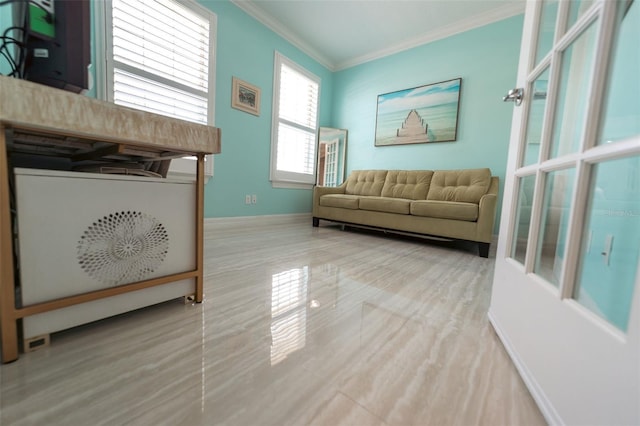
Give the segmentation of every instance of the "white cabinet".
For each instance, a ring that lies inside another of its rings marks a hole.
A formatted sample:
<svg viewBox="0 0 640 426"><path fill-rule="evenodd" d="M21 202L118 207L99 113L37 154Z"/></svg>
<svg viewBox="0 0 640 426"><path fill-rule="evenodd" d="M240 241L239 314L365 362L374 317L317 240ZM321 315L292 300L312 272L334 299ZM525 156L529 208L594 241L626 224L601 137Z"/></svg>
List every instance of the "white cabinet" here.
<svg viewBox="0 0 640 426"><path fill-rule="evenodd" d="M196 269L195 212L196 183L192 181L156 178L16 168L15 172L20 290L22 306L26 306ZM30 316L23 319L24 340L174 298L194 293L194 279L191 278Z"/></svg>

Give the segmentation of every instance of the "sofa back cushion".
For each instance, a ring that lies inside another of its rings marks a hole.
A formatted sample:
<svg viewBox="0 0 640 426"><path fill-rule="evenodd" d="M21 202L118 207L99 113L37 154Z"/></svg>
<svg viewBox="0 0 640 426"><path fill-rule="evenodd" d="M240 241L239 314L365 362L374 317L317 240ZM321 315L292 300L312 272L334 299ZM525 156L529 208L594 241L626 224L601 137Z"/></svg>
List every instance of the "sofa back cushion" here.
<svg viewBox="0 0 640 426"><path fill-rule="evenodd" d="M433 176L433 171L428 170L414 171L391 170L387 173L381 195L384 197L401 198L415 200L425 200L429 191L430 184Z"/></svg>
<svg viewBox="0 0 640 426"><path fill-rule="evenodd" d="M481 197L486 194L489 188L491 180L491 172L487 167L480 169L448 170L439 170L434 172L427 198L429 200L479 203Z"/></svg>
<svg viewBox="0 0 640 426"><path fill-rule="evenodd" d="M345 193L351 195L380 196L387 172L386 170L355 170L357 171L352 171L347 180Z"/></svg>

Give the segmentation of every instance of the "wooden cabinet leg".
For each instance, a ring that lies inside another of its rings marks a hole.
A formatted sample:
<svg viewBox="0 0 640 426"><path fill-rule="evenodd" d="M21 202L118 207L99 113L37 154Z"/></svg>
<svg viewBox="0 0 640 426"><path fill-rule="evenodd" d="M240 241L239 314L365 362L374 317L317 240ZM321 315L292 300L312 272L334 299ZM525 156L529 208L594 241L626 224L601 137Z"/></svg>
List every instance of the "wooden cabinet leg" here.
<svg viewBox="0 0 640 426"><path fill-rule="evenodd" d="M1 266L0 271L0 326L3 363L14 361L18 358L18 347L17 324L15 312L14 268L12 235L9 188L9 173L6 145L6 135L4 126L0 125L0 262Z"/></svg>
<svg viewBox="0 0 640 426"><path fill-rule="evenodd" d="M195 219L196 245L196 263L197 275L195 280L196 282L195 301L198 303L202 302L204 297L203 288L204 283L203 280L204 274L203 267L204 245L204 158L204 154L198 154L197 167L196 194L196 215Z"/></svg>
<svg viewBox="0 0 640 426"><path fill-rule="evenodd" d="M7 320L3 318L2 325L2 363L7 363L12 362L18 359L18 345L17 324L17 320Z"/></svg>

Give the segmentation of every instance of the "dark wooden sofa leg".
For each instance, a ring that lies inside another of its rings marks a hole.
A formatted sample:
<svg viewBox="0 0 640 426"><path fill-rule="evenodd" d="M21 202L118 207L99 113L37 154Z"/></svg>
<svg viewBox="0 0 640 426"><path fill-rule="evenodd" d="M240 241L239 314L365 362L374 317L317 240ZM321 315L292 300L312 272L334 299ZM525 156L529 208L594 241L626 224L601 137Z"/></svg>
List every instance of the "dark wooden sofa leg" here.
<svg viewBox="0 0 640 426"><path fill-rule="evenodd" d="M319 218L315 217L313 217L313 227L318 227L319 225Z"/></svg>
<svg viewBox="0 0 640 426"><path fill-rule="evenodd" d="M478 243L479 255L479 256L484 258L488 258L489 251L490 247L490 243L486 243L480 242Z"/></svg>

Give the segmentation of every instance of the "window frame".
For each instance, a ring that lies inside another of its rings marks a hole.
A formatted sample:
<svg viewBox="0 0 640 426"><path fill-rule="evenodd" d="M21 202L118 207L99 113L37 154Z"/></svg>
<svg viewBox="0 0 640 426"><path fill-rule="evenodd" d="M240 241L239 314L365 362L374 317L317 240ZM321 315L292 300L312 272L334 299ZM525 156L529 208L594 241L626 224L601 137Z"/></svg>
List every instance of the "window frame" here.
<svg viewBox="0 0 640 426"><path fill-rule="evenodd" d="M317 141L318 137L320 108L321 86L321 78L285 56L279 52L275 50L274 61L273 106L272 113L271 151L270 164L270 180L274 188L312 189L316 182L318 147ZM313 167L313 172L309 175L300 173L281 171L277 169L278 135L278 130L280 122L279 112L281 80L280 82L282 64L285 65L315 82L318 86L315 126L314 133L314 157L312 161Z"/></svg>
<svg viewBox="0 0 640 426"><path fill-rule="evenodd" d="M112 20L112 0L107 0L92 2L94 18L95 38L95 64L94 64L96 95L98 99L109 102L113 102L114 74ZM217 32L217 15L212 11L200 5L194 0L171 0L210 20L209 21L209 55L207 101L207 126L215 126L215 107ZM168 173L168 177L187 177L195 179L196 175L196 157L190 156L184 158L172 159ZM206 155L204 168L205 180L213 176L214 166L214 155Z"/></svg>

